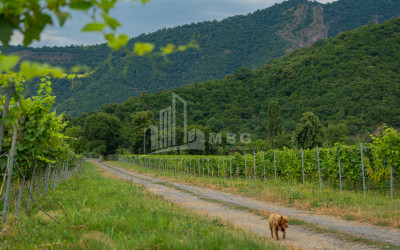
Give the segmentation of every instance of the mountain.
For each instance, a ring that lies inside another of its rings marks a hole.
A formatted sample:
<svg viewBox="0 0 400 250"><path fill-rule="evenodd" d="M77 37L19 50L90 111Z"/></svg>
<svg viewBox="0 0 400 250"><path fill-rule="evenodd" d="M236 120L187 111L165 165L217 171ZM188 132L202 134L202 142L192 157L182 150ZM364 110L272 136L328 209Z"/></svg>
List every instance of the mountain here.
<svg viewBox="0 0 400 250"><path fill-rule="evenodd" d="M36 61L44 63L49 63L53 65L60 66L67 70L68 70L75 66L79 65L83 65L87 66L89 71L95 70L97 66L103 62L111 52L111 50L105 43L100 45L95 45L87 46L79 45L81 46L75 45L60 47L56 46L50 47L45 46L40 48L26 47L21 45L15 46L10 46L6 49L1 46L0 45L0 49L4 52L8 54L14 54L19 55L22 60L27 60Z"/></svg>
<svg viewBox="0 0 400 250"><path fill-rule="evenodd" d="M189 84L223 77L244 66L254 70L266 63L298 48L308 46L319 40L324 39L371 22L379 23L400 15L400 0L341 0L328 4L304 0L290 0L250 14L231 17L220 21L211 21L185 25L161 30L131 39L127 48L132 48L134 42L152 42L159 48L170 43L177 45L185 44L193 40L199 44L200 50L190 49L184 52L175 53L167 57L141 57L135 56L125 50L110 52L104 45L76 48L66 47L65 54L75 49L75 56L56 54L62 52L64 48L42 48L26 58L48 61L68 67L74 64L87 64L94 71L89 77L77 80L59 80L54 85L54 92L57 97L56 109L60 112L65 111L74 116L84 111L95 110L108 103L120 103L132 96L138 96L143 91L153 93L176 88ZM27 87L27 96L35 92L35 83ZM49 56L41 56L47 52ZM36 49L26 49L31 52Z"/></svg>
<svg viewBox="0 0 400 250"><path fill-rule="evenodd" d="M302 113L310 111L316 114L325 126L342 124L346 128L347 134L354 136L371 132L383 124L398 128L400 127L400 17L378 25L371 23L351 31L343 32L332 38L319 41L309 47L296 50L253 71L246 68L240 68L233 73L220 80L212 80L202 83L190 84L172 91L188 102L188 124L208 127L214 131L236 132L250 132L254 138L267 138L266 129L267 125L267 105L271 99L279 102L283 119L283 129L290 134L295 128L295 124L299 122ZM151 110L156 114L155 120L158 121L158 111L171 105L172 90L146 96L132 97L121 104L112 104L102 107L100 111L118 116L126 129L132 127L131 114L138 111ZM89 113L84 113L72 121L71 125L82 126ZM122 142L128 142L127 137Z"/></svg>

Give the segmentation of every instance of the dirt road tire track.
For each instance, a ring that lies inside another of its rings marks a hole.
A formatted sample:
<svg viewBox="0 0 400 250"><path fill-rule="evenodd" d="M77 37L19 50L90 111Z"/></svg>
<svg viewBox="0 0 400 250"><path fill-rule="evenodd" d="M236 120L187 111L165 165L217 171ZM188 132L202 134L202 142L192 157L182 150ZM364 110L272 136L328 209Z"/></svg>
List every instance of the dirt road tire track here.
<svg viewBox="0 0 400 250"><path fill-rule="evenodd" d="M241 202L260 202L245 198L209 189L195 187L154 178L138 174L104 163L96 163L102 168L120 177L144 186L151 192L159 195L172 202L177 203L187 208L212 216L218 217L240 227L244 228L254 233L260 234L270 239L269 229L267 231L267 221L262 217L246 211L242 211L209 201L206 201L201 198L207 198L217 200L231 204L238 205L236 199L241 200ZM304 249L373 249L374 247L363 244L344 241L336 239L334 236L327 234L318 234L297 226L290 226L286 240L280 242ZM175 186L177 189L158 183L163 183ZM183 189L193 193L193 194L180 190L179 189ZM215 199L220 197L224 195L225 199ZM246 203L248 208L249 203ZM272 210L267 210L273 212Z"/></svg>

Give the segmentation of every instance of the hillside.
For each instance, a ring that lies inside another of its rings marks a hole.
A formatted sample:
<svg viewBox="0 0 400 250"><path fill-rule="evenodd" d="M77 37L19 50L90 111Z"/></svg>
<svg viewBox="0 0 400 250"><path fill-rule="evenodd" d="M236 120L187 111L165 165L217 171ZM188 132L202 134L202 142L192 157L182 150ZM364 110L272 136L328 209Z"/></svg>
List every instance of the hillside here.
<svg viewBox="0 0 400 250"><path fill-rule="evenodd" d="M22 45L14 46L10 46L6 49L0 46L0 51L10 54L15 54L19 55L21 59L41 62L63 67L64 69L68 70L75 66L79 65L83 65L87 66L91 70L95 70L98 65L102 63L109 54L110 54L111 50L105 43L100 45L83 46L74 45L62 47L55 46L51 47L31 48L33 47L23 47Z"/></svg>
<svg viewBox="0 0 400 250"><path fill-rule="evenodd" d="M400 17L379 25L370 23L355 30L342 33L332 38L320 41L307 48L299 49L254 71L242 68L220 80L212 80L202 83L191 84L173 91L188 101L188 124L206 126L214 131L239 132L249 132L257 138L266 139L267 104L270 99L277 100L281 106L284 130L290 134L299 120L303 112L310 111L315 113L321 120L325 126L329 124L345 124L349 136L370 132L383 123L395 127L400 127L400 49ZM139 97L133 97L121 104L111 104L102 108L102 112L113 114L119 117L126 128L131 127L131 114L137 111L150 110L156 114L156 122L159 110L171 105L171 91ZM71 125L83 126L84 119L89 114L85 113L74 119Z"/></svg>
<svg viewBox="0 0 400 250"><path fill-rule="evenodd" d="M126 54L123 50L112 53L103 45L78 48L79 52L85 52L73 57L67 55L63 57L67 60L62 60L62 55L54 53L64 49L60 48L50 48L36 49L37 54L31 54L26 58L50 62L68 67L74 64L88 64L91 69L96 69L92 75L85 79L71 81L61 80L55 83L54 92L57 97L56 109L60 112L66 111L71 115L75 116L84 111L95 110L106 104L114 102L119 103L132 96L137 96L143 91L153 93L176 88L192 83L205 81L210 79L221 78L243 66L255 69L260 67L270 60L279 57L300 47L308 46L317 41L371 22L381 23L383 21L400 15L400 0L366 0L362 1L354 0L342 0L327 4L322 4L305 0L290 0L250 14L231 17L221 21L204 22L160 30L153 33L140 35L129 42L129 49L135 41L155 43L159 47L171 43L178 45L185 44L193 39L201 46L199 50L190 50L169 56L168 60L157 57L138 57ZM32 86L27 86L27 96L35 90ZM49 56L42 56L48 52ZM66 48L66 52L72 48Z"/></svg>

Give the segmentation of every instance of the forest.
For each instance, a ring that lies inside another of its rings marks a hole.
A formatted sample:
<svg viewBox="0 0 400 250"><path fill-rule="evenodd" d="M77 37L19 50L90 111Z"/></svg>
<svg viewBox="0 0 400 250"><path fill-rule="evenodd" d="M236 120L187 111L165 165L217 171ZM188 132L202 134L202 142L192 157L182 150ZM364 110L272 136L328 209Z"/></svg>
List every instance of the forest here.
<svg viewBox="0 0 400 250"><path fill-rule="evenodd" d="M400 0L362 0L342 0L327 4L304 0L289 0L249 14L230 17L220 21L208 21L164 29L148 34L143 34L131 39L126 47L114 52L104 45L30 48L20 46L7 48L4 53L18 53L23 59L45 62L64 67L69 72L75 65L86 65L82 70L92 73L85 78L73 79L54 79L53 92L57 97L54 107L58 112L66 112L75 118L82 112L90 112L110 103L121 103L133 96L140 96L142 91L147 91L149 94L178 88L188 84L203 82L212 79L220 79L241 67L256 70L264 64L300 47L309 46L317 40L334 36L341 32L357 28L370 22L379 23L400 15ZM137 41L153 43L158 51L169 44L180 45L192 43L192 47L183 52L173 53L166 58L155 53L144 57L133 54L129 48ZM33 96L37 92L38 79L26 84L25 96Z"/></svg>
<svg viewBox="0 0 400 250"><path fill-rule="evenodd" d="M158 111L171 105L172 92L180 96L188 102L188 125L201 126L204 131L232 133L251 132L253 142L259 140L266 145L268 136L268 107L271 100L278 103L278 114L282 118L280 136L276 137L278 147L293 147L291 138L302 116L307 112L313 112L324 128L324 139L320 145L331 145L336 142L348 143L365 142L370 140L370 135L383 129L383 125L398 128L400 123L400 82L398 77L400 68L400 17L378 25L371 23L354 30L342 33L332 38L320 41L307 48L300 49L269 63L255 70L243 66L220 80L211 80L201 83L190 84L172 91L165 91L150 95L145 91L138 97L132 97L121 104L114 103L104 106L100 110L88 113L83 113L68 124L74 131L75 136L85 138L85 127L89 126L93 116L103 116L117 127L121 127L119 136L114 136L124 148L132 150L135 140L133 131L140 123L133 124L133 119L138 117L150 124L159 119ZM143 114L144 111L151 112L151 116Z"/></svg>

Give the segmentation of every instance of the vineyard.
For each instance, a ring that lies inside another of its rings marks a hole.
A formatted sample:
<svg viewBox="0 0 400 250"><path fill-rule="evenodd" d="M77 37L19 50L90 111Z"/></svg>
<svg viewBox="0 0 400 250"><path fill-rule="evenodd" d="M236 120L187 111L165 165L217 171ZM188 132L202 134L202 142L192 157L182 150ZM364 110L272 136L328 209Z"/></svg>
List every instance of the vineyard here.
<svg viewBox="0 0 400 250"><path fill-rule="evenodd" d="M72 176L82 162L83 157L74 153L68 146L68 138L62 133L66 124L62 115L57 115L51 109L56 99L51 93L52 91L50 77L67 77L60 69L25 61L20 64L20 72L16 73L11 70L19 63L19 58L15 56L4 56L0 54L0 59L4 61L0 66L0 72L7 72L0 75L0 82L3 94L0 99L2 116L0 124L0 169L1 177L0 200L3 204L2 223L6 223L7 213L14 212L18 215L22 206L26 206L26 213L29 213L29 208L32 203L41 208L36 202L40 194L46 195L49 189L53 189L62 181ZM23 97L24 81L40 76L39 89L36 96L29 98Z"/></svg>
<svg viewBox="0 0 400 250"><path fill-rule="evenodd" d="M400 192L400 134L393 129L387 128L382 136L375 138L373 143L347 146L339 144L331 148L320 148L300 150L294 150L286 148L282 150L273 150L241 154L237 153L227 156L203 156L181 155L119 155L119 161L132 163L165 171L178 172L203 177L242 178L248 180L259 180L264 181L278 178L289 182L318 183L321 191L324 185L343 190L363 190L364 194L369 190L385 193L390 193L391 198Z"/></svg>

